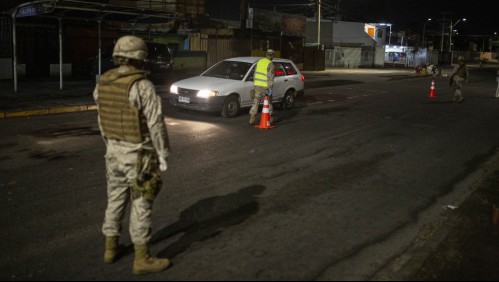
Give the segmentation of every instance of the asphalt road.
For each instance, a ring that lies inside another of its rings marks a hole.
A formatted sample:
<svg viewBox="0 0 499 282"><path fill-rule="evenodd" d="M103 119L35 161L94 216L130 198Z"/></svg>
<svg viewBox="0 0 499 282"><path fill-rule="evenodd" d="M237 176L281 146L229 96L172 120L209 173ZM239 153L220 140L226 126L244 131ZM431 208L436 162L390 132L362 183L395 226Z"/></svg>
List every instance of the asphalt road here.
<svg viewBox="0 0 499 282"><path fill-rule="evenodd" d="M105 204L104 147L97 128L95 112L88 112L6 119L1 122L0 160L1 216L0 247L3 251L0 279L5 280L363 280L393 277L393 262L411 250L430 224L449 217L449 205L458 207L476 189L475 185L497 169L494 163L499 134L495 128L498 100L493 97L496 88L495 73L479 72L465 90L465 103L454 103L445 78L436 79L438 99L428 100L429 78L375 81L361 84L321 85L310 89L292 111L278 112L280 121L274 130L259 130L247 125L247 112L234 119L224 119L216 115L174 109L166 105L166 119L173 151L169 161L169 169L163 176L165 186L154 207L153 253L172 258L175 265L165 272L139 277L131 276L132 253L112 265L102 264L103 238L100 231ZM130 245L125 221L123 243Z"/></svg>

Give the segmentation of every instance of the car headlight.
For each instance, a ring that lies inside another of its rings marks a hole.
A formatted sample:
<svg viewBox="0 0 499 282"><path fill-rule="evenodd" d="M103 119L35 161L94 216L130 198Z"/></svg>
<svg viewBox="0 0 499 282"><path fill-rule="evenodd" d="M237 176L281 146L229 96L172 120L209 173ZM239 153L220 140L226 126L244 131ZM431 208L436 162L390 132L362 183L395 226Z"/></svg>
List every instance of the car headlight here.
<svg viewBox="0 0 499 282"><path fill-rule="evenodd" d="M173 94L178 94L178 87L172 84L170 88L170 93Z"/></svg>
<svg viewBox="0 0 499 282"><path fill-rule="evenodd" d="M218 96L218 92L217 91L205 90L200 90L199 92L198 90L197 97L204 98L206 98L211 97Z"/></svg>

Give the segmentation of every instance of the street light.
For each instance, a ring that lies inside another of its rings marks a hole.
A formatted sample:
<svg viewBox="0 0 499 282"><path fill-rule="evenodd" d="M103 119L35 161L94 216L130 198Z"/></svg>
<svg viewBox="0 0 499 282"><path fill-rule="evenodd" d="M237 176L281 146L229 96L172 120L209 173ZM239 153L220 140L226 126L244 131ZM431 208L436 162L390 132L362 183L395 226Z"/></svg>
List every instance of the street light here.
<svg viewBox="0 0 499 282"><path fill-rule="evenodd" d="M450 23L450 27L449 40L449 52L452 52L452 37L454 26L455 26L462 20L463 22L466 21L466 18L463 18L458 20L453 24L451 19Z"/></svg>
<svg viewBox="0 0 499 282"><path fill-rule="evenodd" d="M424 49L426 47L425 32L426 28L426 24L432 20L433 19L429 18L425 21L423 28L423 45Z"/></svg>

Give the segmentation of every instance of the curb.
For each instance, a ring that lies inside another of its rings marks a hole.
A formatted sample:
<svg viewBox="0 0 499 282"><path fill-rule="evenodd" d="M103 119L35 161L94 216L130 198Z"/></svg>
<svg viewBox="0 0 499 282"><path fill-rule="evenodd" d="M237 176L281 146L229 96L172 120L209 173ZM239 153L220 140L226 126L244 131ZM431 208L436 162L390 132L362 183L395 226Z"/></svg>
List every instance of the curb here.
<svg viewBox="0 0 499 282"><path fill-rule="evenodd" d="M57 107L42 109L31 110L11 111L0 112L0 119L31 116L40 115L46 115L63 113L78 112L97 110L97 105L80 105L78 106L71 106Z"/></svg>
<svg viewBox="0 0 499 282"><path fill-rule="evenodd" d="M446 209L448 211L441 211L436 219L427 223L420 229L409 247L396 256L381 269L371 277L371 281L418 281L413 279L424 264L430 257L435 256L437 250L448 237L451 233L460 232L456 228L466 216L457 212L453 212ZM451 201L444 201L443 203L452 202L458 208L464 205L487 181L495 172L499 170L499 148L498 150L475 171L471 173L458 184L463 192ZM438 208L442 206L439 201L435 206Z"/></svg>

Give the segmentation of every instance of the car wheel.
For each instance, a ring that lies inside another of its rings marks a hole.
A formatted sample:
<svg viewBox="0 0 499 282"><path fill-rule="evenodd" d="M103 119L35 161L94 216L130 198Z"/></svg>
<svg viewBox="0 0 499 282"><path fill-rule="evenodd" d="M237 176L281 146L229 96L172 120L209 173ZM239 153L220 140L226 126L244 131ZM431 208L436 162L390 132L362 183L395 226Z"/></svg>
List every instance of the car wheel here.
<svg viewBox="0 0 499 282"><path fill-rule="evenodd" d="M227 97L224 103L222 108L221 115L225 118L232 118L238 116L240 109L240 104L238 99L237 96L233 95L228 97Z"/></svg>
<svg viewBox="0 0 499 282"><path fill-rule="evenodd" d="M293 90L288 90L285 94L281 102L281 109L285 110L289 110L293 108L294 106L295 99L294 92Z"/></svg>

